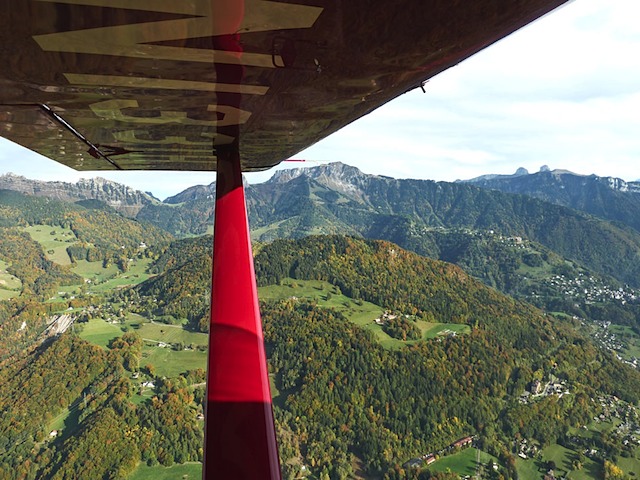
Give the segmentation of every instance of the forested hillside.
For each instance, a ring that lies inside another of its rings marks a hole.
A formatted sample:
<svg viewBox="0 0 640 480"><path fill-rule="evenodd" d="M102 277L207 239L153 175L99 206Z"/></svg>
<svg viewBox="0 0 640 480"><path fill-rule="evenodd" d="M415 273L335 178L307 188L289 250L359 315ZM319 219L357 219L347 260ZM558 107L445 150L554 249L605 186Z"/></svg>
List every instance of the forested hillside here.
<svg viewBox="0 0 640 480"><path fill-rule="evenodd" d="M527 197L480 189L471 185L417 180L399 180L363 174L356 169L343 165L330 165L277 176L270 182L255 186L263 196L268 209L262 210L256 205L251 214L255 234L259 239L300 237L316 233L334 233L331 226L336 226L339 232L349 234L354 231L361 236L388 240L410 249L423 242L422 235L425 230L436 228L466 228L479 231L494 231L505 236L520 236L539 243L567 258L577 262L598 273L614 276L620 281L637 286L639 275L640 236L634 230L585 215L580 212ZM335 219L333 224L325 222L327 218ZM293 212L289 217L285 216L285 212ZM279 210L282 201L286 205Z"/></svg>
<svg viewBox="0 0 640 480"><path fill-rule="evenodd" d="M7 190L0 190L0 226L9 227L35 225L47 225L70 229L78 240L77 245L70 246L67 250L72 260L103 261L109 263L117 263L120 269L126 269L127 259L136 254L142 242L148 245L159 245L169 242L172 236L152 225L139 222L102 209L100 204L85 204L85 206L44 198L30 196Z"/></svg>
<svg viewBox="0 0 640 480"><path fill-rule="evenodd" d="M252 219L266 222L254 231L266 238L277 232L350 231L354 236L318 235L261 244L254 248L283 474L285 479L385 479L450 478L472 474L489 479L541 479L553 463L557 478L620 478L640 471L640 371L630 365L640 345L620 347L623 332L631 340L640 324L640 292L604 273L613 267L586 259L635 251L635 233L566 209L471 187L370 177L346 168L339 175L307 177L292 173L278 177L278 199L259 191L272 210ZM0 390L0 479L148 478L170 475L172 465L180 464L186 478L198 478L202 456L203 412L212 240L210 236L174 240L160 229L120 216L100 202L67 203L0 191L0 380L5 387ZM557 239L566 251L587 245L580 259L567 259L540 240L546 229L574 237ZM379 237L397 238L414 251L459 265L429 259L387 241L360 239L365 228ZM597 328L620 336L599 338ZM198 202L196 190L181 201ZM631 262L623 276L635 271L637 262ZM531 218L509 219L528 211ZM617 248L624 236L628 250Z"/></svg>
<svg viewBox="0 0 640 480"><path fill-rule="evenodd" d="M585 212L610 221L620 222L640 231L640 218L637 213L640 208L640 182L626 182L620 178L608 177L602 177L595 175L580 175L564 170L542 170L531 175L525 171L518 175L500 175L467 180L468 183L484 188L525 195Z"/></svg>
<svg viewBox="0 0 640 480"><path fill-rule="evenodd" d="M584 212L522 195L516 195L479 188L470 184L398 179L364 174L355 168L337 163L311 168L279 171L268 182L247 186L247 202L253 235L256 240L269 241L279 238L300 238L312 234L341 234L388 240L426 255L434 255L428 232L439 229L465 229L485 232L492 231L505 236L518 236L537 243L598 274L611 276L624 283L639 287L640 236L633 222L619 223L638 216L637 201L631 192L607 190L599 183L572 187L582 199L601 200L602 210L592 209L588 202L569 202L570 207L583 208ZM138 216L180 236L205 233L212 227L214 184L190 189L165 203L145 206ZM610 191L611 195L605 202L605 193ZM589 211L604 218L591 217Z"/></svg>
<svg viewBox="0 0 640 480"><path fill-rule="evenodd" d="M479 434L483 447L501 458L504 466L514 463L508 440L517 432L546 446L561 441L570 447L567 431L589 422L590 416L600 408L590 399L599 394L609 394L635 404L640 390L640 374L603 352L575 331L575 323L554 321L531 306L511 300L473 280L455 266L422 258L389 243L359 240L354 238L317 236L294 241L277 241L262 247L256 257L256 270L260 285L284 283L285 279L326 280L355 303L368 301L410 317L409 322L448 322L469 324L472 334L419 342L399 351L384 349L368 331L349 322L342 314L319 307L316 303L294 298L279 302L262 304L271 369L275 375L276 401L285 471L296 473L300 461L329 478L341 478L352 473L352 455L360 459L373 472L399 468L404 459L423 451L443 448L465 434ZM573 394L568 397L549 397L524 410L517 399L536 377L546 378L551 375L564 380ZM182 288L182 266L176 265L152 281L154 296L165 297L162 285L170 287L166 294L178 304L199 288ZM210 243L206 240L175 243L175 258L185 258L185 252L195 252L193 264L200 264ZM327 297L331 291L317 291L317 297ZM145 296L144 284L137 290ZM609 452L623 451L620 445ZM553 415L554 423L543 420Z"/></svg>

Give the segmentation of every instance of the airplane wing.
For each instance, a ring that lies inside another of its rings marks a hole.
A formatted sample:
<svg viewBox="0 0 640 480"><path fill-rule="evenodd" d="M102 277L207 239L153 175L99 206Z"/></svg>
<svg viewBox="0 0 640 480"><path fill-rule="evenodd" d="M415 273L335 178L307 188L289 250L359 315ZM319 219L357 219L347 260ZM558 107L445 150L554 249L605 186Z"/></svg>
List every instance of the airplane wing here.
<svg viewBox="0 0 640 480"><path fill-rule="evenodd" d="M217 150L238 141L243 171L268 169L376 108L557 7L567 0L479 0L471 1L413 0L380 1L368 0L3 0L0 21L0 135L77 170L215 170ZM239 48L229 50L224 43L228 35L237 35Z"/></svg>

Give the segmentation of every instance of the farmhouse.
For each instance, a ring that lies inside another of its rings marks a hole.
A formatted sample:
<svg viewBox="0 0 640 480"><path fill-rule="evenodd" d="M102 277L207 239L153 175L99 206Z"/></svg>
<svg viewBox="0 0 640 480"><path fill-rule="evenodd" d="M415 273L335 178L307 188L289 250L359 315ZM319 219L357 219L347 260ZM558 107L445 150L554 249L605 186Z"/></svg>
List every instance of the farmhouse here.
<svg viewBox="0 0 640 480"><path fill-rule="evenodd" d="M469 445L472 443L473 437L469 436L464 438L463 438L453 443L453 447L456 448L461 448Z"/></svg>

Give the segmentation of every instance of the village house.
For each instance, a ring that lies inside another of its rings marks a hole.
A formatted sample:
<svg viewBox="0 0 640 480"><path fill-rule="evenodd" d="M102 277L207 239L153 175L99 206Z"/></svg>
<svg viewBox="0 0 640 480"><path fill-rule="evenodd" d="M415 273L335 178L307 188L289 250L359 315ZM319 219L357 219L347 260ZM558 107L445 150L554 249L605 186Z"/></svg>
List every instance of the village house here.
<svg viewBox="0 0 640 480"><path fill-rule="evenodd" d="M463 438L455 442L451 445L455 448L461 448L467 446L471 444L473 440L473 437L470 436Z"/></svg>
<svg viewBox="0 0 640 480"><path fill-rule="evenodd" d="M429 465L435 462L436 460L436 459L434 454L427 454L429 455L425 455L423 458L426 464Z"/></svg>

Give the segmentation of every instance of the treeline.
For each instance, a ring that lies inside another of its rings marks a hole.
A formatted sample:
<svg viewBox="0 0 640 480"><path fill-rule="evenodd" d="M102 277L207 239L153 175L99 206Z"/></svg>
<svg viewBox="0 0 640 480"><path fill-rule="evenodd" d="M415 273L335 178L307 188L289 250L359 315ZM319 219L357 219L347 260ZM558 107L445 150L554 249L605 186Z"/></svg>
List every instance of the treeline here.
<svg viewBox="0 0 640 480"><path fill-rule="evenodd" d="M582 275L595 278L603 285L616 289L624 285L612 277L596 274L581 266L562 257L540 244L521 239L508 238L496 233L457 229L420 229L409 219L403 218L385 226L385 232L380 234L380 238L396 238L397 243L418 254L456 264L472 276L508 295L528 302L548 311L560 312L593 320L606 320L633 327L640 333L640 302L622 302L611 299L596 302L582 298L567 297L561 289L547 281L553 276L562 276L570 281ZM532 273L531 268L541 269Z"/></svg>
<svg viewBox="0 0 640 480"><path fill-rule="evenodd" d="M315 236L295 241L279 240L267 245L255 256L256 270L259 285L275 284L287 277L311 280L325 280L340 287L341 291L353 298L366 300L390 310L418 316L429 321L452 323L465 323L475 327L489 328L498 333L524 339L521 347L536 346L545 339L544 329L533 329L526 317L532 315L542 318L538 312L530 306L513 300L492 290L465 274L460 268L453 265L428 259L402 249L388 242L363 240L349 237L331 236ZM510 317L513 311L522 316L510 322L496 322L496 318Z"/></svg>
<svg viewBox="0 0 640 480"><path fill-rule="evenodd" d="M26 357L0 370L0 381L3 386L0 395L0 409L4 413L0 419L0 478L22 478L24 474L36 479L37 462L33 454L39 450L36 444L48 438L47 424L66 407L79 397L84 389L88 388L106 367L107 357L101 349L72 336L67 335L42 347Z"/></svg>
<svg viewBox="0 0 640 480"><path fill-rule="evenodd" d="M189 382L202 381L203 371L189 372L174 379L155 379L157 384L156 395L148 401L136 405L131 399L137 390L131 382L131 372L139 370L142 340L136 333L129 332L113 341L110 349L105 351L71 334L65 334L0 370L0 380L4 386L0 393L0 407L4 413L0 421L0 477L7 480L48 478L57 479L100 478L125 479L143 461L150 465L161 464L169 467L175 462L202 461L202 424L196 419L197 409ZM48 426L56 416L65 415L65 409L69 410L64 429L55 436L50 436Z"/></svg>

